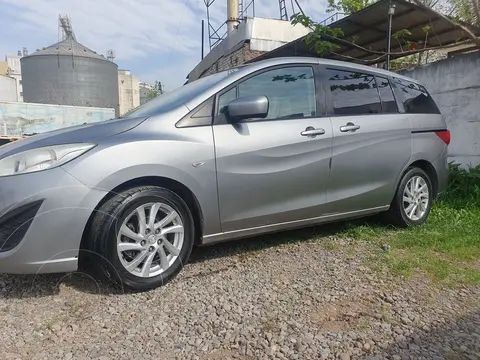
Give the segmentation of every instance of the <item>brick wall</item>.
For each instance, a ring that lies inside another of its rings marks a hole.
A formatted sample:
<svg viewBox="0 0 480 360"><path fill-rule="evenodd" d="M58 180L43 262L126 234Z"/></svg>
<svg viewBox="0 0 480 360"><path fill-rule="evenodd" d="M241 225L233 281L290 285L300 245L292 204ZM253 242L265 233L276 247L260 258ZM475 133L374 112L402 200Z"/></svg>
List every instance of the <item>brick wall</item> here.
<svg viewBox="0 0 480 360"><path fill-rule="evenodd" d="M250 44L248 43L246 44L244 44L244 61L245 63L256 58L257 57L262 55L266 53L265 51L251 50L250 49Z"/></svg>
<svg viewBox="0 0 480 360"><path fill-rule="evenodd" d="M202 77L233 68L242 65L251 60L265 53L266 52L260 51L250 50L250 43L244 43L241 47L226 55L222 57L201 75Z"/></svg>

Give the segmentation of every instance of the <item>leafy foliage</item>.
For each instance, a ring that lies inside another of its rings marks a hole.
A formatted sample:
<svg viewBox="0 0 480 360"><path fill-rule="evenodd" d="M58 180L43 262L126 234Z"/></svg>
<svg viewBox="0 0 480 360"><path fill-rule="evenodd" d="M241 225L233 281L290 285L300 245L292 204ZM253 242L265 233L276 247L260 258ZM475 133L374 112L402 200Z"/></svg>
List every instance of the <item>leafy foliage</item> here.
<svg viewBox="0 0 480 360"><path fill-rule="evenodd" d="M449 0L451 8L451 12L455 17L455 18L473 26L480 27L480 0Z"/></svg>
<svg viewBox="0 0 480 360"><path fill-rule="evenodd" d="M308 47L319 55L322 55L333 52L341 47L340 46L328 40L343 37L344 35L343 31L340 29L322 25L315 22L309 17L300 13L291 16L291 22L293 26L300 24L312 30L306 37L305 41Z"/></svg>
<svg viewBox="0 0 480 360"><path fill-rule="evenodd" d="M292 25L300 24L312 30L307 36L305 41L307 45L314 51L318 54L321 55L331 52L339 48L338 44L335 44L328 40L329 39L342 37L344 35L342 30L337 28L333 28L326 26L321 25L315 22L309 17L299 13L292 16L291 19Z"/></svg>
<svg viewBox="0 0 480 360"><path fill-rule="evenodd" d="M390 65L390 70L392 71L396 71L404 69L409 69L415 67L417 64L417 55L412 55L400 58L391 60Z"/></svg>
<svg viewBox="0 0 480 360"><path fill-rule="evenodd" d="M294 82L298 80L312 79L314 77L312 76L307 76L307 74L303 74L296 76L294 76L290 74L285 74L287 75L278 75L273 77L272 80L273 81L283 81L287 83L288 82Z"/></svg>
<svg viewBox="0 0 480 360"><path fill-rule="evenodd" d="M148 100L151 100L156 97L163 94L164 92L162 83L159 81L155 81L155 83L153 87L149 91L147 95Z"/></svg>
<svg viewBox="0 0 480 360"><path fill-rule="evenodd" d="M406 37L412 36L412 34L410 30L406 29L401 29L392 34L392 39L397 41L400 47L401 51L403 51L403 46L407 46L408 48L410 45L410 43L407 39L406 41Z"/></svg>
<svg viewBox="0 0 480 360"><path fill-rule="evenodd" d="M476 206L480 207L480 165L475 167L463 168L458 165L452 163L450 166L450 181L448 189L442 200L444 202L461 207Z"/></svg>
<svg viewBox="0 0 480 360"><path fill-rule="evenodd" d="M328 0L327 12L340 12L346 15L350 15L376 2L376 0Z"/></svg>

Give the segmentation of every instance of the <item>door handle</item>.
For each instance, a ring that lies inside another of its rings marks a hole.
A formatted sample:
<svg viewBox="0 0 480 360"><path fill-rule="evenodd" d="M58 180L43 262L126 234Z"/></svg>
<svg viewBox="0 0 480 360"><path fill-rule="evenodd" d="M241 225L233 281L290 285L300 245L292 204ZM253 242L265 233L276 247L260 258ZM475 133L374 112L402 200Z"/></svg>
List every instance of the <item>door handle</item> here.
<svg viewBox="0 0 480 360"><path fill-rule="evenodd" d="M305 130L301 132L301 135L313 138L317 136L317 135L321 135L325 134L325 130L321 128L315 128L311 126L308 126Z"/></svg>
<svg viewBox="0 0 480 360"><path fill-rule="evenodd" d="M354 123L349 122L345 125L340 127L340 131L343 132L348 132L352 131L352 132L357 130L361 128L360 127L359 125L355 125Z"/></svg>

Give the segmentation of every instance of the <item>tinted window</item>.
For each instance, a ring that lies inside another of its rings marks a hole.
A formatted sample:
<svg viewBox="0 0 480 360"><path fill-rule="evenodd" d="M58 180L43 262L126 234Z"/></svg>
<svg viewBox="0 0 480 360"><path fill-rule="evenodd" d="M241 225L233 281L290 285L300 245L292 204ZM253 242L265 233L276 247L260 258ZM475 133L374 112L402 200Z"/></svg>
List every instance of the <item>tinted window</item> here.
<svg viewBox="0 0 480 360"><path fill-rule="evenodd" d="M311 67L288 67L284 68L267 71L251 78L243 82L238 85L238 98L249 96L264 95L269 99L269 112L266 119L281 119L311 117L316 115L316 101L315 86L313 70Z"/></svg>
<svg viewBox="0 0 480 360"><path fill-rule="evenodd" d="M395 83L400 90L403 97L403 102L405 109L406 113L429 114L439 114L440 112L437 106L428 92L425 87L414 83L399 79L394 79Z"/></svg>
<svg viewBox="0 0 480 360"><path fill-rule="evenodd" d="M327 69L327 77L329 86L331 91L334 110L334 114L339 115L351 115L372 114L381 113L381 104L374 76L362 73Z"/></svg>
<svg viewBox="0 0 480 360"><path fill-rule="evenodd" d="M236 87L234 87L219 97L217 115L225 112L226 106L232 101L236 99Z"/></svg>
<svg viewBox="0 0 480 360"><path fill-rule="evenodd" d="M380 77L376 76L376 81L381 100L383 113L397 113L397 105L393 93L393 91L387 78Z"/></svg>

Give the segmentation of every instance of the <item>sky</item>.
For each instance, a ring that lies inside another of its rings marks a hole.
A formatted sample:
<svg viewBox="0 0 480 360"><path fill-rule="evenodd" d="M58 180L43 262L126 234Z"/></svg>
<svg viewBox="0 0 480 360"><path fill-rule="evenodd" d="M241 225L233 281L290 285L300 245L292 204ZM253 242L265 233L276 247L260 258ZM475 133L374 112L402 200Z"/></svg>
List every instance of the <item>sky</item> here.
<svg viewBox="0 0 480 360"><path fill-rule="evenodd" d="M186 80L187 75L201 59L201 20L206 18L206 8L203 0L0 0L0 59L4 60L5 55L14 55L25 46L30 53L59 41L58 18L59 14L66 14L70 17L77 40L87 47L101 54L106 54L108 49L114 49L116 53L115 61L121 69L129 70L142 81L151 82L158 80L164 84L166 91L170 91L182 85ZM279 18L279 9L278 0L255 0L255 17ZM315 20L320 21L326 18L325 11L326 0L298 0L304 11ZM212 25L218 28L226 19L226 0L215 0L210 9ZM289 17L292 13L291 0L286 0ZM205 54L208 53L206 36ZM251 0L243 0L247 3Z"/></svg>

